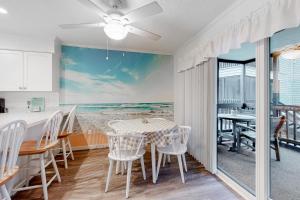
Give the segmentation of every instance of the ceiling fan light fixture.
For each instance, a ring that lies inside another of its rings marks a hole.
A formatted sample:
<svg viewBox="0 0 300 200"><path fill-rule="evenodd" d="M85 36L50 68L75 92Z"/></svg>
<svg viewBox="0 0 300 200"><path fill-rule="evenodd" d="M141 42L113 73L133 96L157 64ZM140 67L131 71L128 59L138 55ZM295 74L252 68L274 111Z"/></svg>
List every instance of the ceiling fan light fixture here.
<svg viewBox="0 0 300 200"><path fill-rule="evenodd" d="M0 8L0 14L8 14L8 12L5 8L1 7Z"/></svg>
<svg viewBox="0 0 300 200"><path fill-rule="evenodd" d="M105 24L104 30L105 34L110 38L114 40L121 40L125 39L128 33L128 31L126 27L119 22L115 21L114 21L112 22L111 22L106 25Z"/></svg>
<svg viewBox="0 0 300 200"><path fill-rule="evenodd" d="M285 59L291 60L300 59L300 50L293 49L295 50L289 50L282 53L281 56Z"/></svg>

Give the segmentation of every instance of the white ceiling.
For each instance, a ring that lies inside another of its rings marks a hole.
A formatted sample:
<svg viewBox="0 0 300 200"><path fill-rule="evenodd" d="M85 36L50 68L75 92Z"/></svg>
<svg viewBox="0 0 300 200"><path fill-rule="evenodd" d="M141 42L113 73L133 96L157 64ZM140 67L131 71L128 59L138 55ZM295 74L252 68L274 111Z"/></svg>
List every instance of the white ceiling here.
<svg viewBox="0 0 300 200"><path fill-rule="evenodd" d="M98 28L90 29L83 29L63 30L58 27L59 24L97 22L101 20L97 14L85 7L76 0L0 0L0 7L3 6L8 10L8 15L0 15L0 33L18 34L42 38L56 36L62 40L64 44L70 44L82 46L105 48L107 40L103 30ZM119 49L149 52L157 52L167 54L171 54L181 45L192 37L217 16L225 9L237 0L156 0L162 7L164 11L163 13L147 18L135 23L134 25L161 35L162 39L158 41L153 41L137 36L131 34L124 40L120 42L110 42L110 49ZM153 1L154 0L127 0L127 4L128 8L123 8L121 11L125 13Z"/></svg>

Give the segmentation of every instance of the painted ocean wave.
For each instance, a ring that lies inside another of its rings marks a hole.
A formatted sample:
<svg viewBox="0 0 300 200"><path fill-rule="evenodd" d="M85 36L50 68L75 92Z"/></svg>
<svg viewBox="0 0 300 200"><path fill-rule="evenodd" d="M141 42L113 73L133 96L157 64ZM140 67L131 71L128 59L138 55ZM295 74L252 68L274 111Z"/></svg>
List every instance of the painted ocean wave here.
<svg viewBox="0 0 300 200"><path fill-rule="evenodd" d="M174 121L174 115L173 113L174 107L173 103L104 103L102 104L79 104L77 110L77 122L75 126L75 132L91 133L98 132L104 132L111 131L107 125L108 121L113 120L121 120L141 118L151 118L158 117L163 118ZM63 104L60 106L70 106L70 104Z"/></svg>
<svg viewBox="0 0 300 200"><path fill-rule="evenodd" d="M119 110L120 111L126 112L126 109L128 112L139 111L137 112L156 110L156 111L161 110L169 111L173 111L173 103L103 103L101 104L80 104L79 103L77 112L81 113L86 112L98 112L110 110L115 111ZM60 106L68 106L71 104L63 104Z"/></svg>

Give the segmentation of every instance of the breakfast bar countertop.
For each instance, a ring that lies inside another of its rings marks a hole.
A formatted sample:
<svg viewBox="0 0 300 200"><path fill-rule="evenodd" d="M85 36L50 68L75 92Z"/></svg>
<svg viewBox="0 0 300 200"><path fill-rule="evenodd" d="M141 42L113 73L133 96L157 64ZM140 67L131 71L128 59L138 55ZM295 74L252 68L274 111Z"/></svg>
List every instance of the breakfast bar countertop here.
<svg viewBox="0 0 300 200"><path fill-rule="evenodd" d="M15 110L8 113L0 113L0 127L1 127L13 121L18 120L23 120L27 122L28 126L28 128L35 126L44 122L52 115L55 111L60 110L64 112L64 115L67 115L71 109L72 108L68 106L65 106L61 107L54 107L48 108L43 112L33 112L22 110Z"/></svg>

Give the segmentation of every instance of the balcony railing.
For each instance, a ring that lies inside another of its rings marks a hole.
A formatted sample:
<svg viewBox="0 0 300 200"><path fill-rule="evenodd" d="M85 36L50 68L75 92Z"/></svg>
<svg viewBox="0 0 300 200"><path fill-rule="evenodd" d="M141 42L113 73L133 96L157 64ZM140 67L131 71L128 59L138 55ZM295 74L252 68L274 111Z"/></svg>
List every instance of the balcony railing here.
<svg viewBox="0 0 300 200"><path fill-rule="evenodd" d="M285 132L280 136L279 140L282 142L296 146L300 145L300 133L299 135L298 131L300 128L300 106L288 105L275 105L271 107L274 116L284 115L286 118L285 128Z"/></svg>

